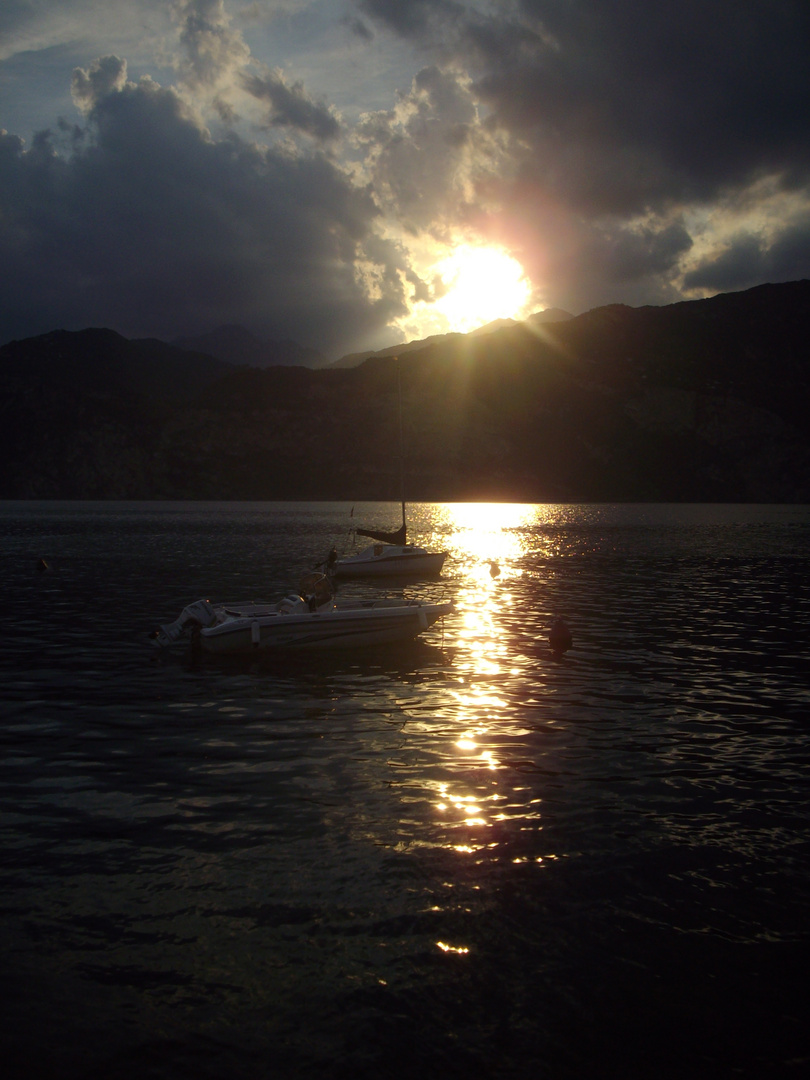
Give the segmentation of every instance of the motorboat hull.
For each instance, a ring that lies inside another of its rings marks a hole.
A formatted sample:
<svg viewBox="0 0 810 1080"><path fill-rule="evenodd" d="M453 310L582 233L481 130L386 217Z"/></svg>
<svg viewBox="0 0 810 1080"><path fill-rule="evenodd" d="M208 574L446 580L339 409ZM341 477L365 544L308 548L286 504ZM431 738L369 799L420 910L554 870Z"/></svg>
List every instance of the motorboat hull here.
<svg viewBox="0 0 810 1080"><path fill-rule="evenodd" d="M170 644L186 632L190 632L194 643L204 652L221 655L239 655L274 650L339 650L365 648L413 640L453 609L452 602L432 603L400 600L376 600L326 604L314 611L295 609L293 604L272 606L253 603L230 605L191 605L177 622L158 631L158 644ZM210 620L209 625L201 625L199 619Z"/></svg>

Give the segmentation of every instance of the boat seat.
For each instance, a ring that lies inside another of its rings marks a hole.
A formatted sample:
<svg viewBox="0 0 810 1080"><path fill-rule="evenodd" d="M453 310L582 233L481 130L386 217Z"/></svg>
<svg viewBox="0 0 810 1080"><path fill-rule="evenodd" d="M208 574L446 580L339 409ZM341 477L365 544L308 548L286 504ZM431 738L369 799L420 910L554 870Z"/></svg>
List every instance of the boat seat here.
<svg viewBox="0 0 810 1080"><path fill-rule="evenodd" d="M309 609L308 603L298 595L291 595L284 598L278 605L277 611L282 614L290 614L303 612L307 612Z"/></svg>

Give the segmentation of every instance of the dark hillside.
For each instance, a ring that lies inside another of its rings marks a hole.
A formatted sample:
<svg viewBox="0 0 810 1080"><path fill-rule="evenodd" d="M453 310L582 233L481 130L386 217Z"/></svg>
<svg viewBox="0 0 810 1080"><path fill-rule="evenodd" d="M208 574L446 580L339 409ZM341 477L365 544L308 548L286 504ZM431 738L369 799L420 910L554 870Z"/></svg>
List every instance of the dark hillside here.
<svg viewBox="0 0 810 1080"><path fill-rule="evenodd" d="M158 400L183 398L196 393L200 387L214 381L232 369L232 365L203 353L192 353L176 348L156 339L128 340L110 329L90 329L74 332L59 330L37 337L8 343L0 351L0 368L5 378L19 377L29 382L41 380L56 384L103 391L131 392Z"/></svg>
<svg viewBox="0 0 810 1080"><path fill-rule="evenodd" d="M810 502L810 440L805 422L810 398L810 282L794 282L657 308L604 307L558 323L515 323L482 335L456 335L411 348L398 361L378 355L352 368L238 367L152 341L130 342L109 331L58 332L0 349L3 469L0 498L397 499L399 492L397 367L401 384L409 498L432 500L501 499L536 501L721 501Z"/></svg>

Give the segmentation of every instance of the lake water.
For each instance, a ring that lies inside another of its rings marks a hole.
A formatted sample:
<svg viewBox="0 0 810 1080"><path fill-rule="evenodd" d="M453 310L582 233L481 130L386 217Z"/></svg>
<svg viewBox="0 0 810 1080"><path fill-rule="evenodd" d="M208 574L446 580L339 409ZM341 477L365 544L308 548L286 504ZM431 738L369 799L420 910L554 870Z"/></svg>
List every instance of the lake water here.
<svg viewBox="0 0 810 1080"><path fill-rule="evenodd" d="M810 849L810 667L810 507L419 504L411 509L411 539L450 551L441 579L375 591L452 598L457 612L413 646L369 655L196 664L184 649L160 654L147 634L195 599L278 599L334 545L350 548L352 525L394 526L397 507L382 504L0 503L2 686L0 932L4 1077L326 1078L799 1077L810 1063ZM545 639L552 614L563 614L573 632L573 650L555 660ZM374 586L347 583L342 594L366 593Z"/></svg>

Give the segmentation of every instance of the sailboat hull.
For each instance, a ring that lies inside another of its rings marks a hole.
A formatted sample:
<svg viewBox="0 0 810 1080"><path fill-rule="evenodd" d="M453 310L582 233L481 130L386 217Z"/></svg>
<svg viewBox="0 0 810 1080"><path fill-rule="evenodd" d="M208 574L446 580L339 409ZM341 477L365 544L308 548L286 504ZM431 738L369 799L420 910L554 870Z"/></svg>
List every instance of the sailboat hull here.
<svg viewBox="0 0 810 1080"><path fill-rule="evenodd" d="M332 573L339 577L434 577L440 574L448 552L430 552L412 545L397 546L384 544L375 544L354 555L337 560Z"/></svg>
<svg viewBox="0 0 810 1080"><path fill-rule="evenodd" d="M402 524L396 531L384 532L356 529L357 535L373 539L376 543L353 555L338 559L331 564L330 571L335 577L387 578L427 578L439 576L448 552L429 552L423 548L407 543L404 457L403 446L402 398L399 360L397 360L397 386L399 409L399 446Z"/></svg>

